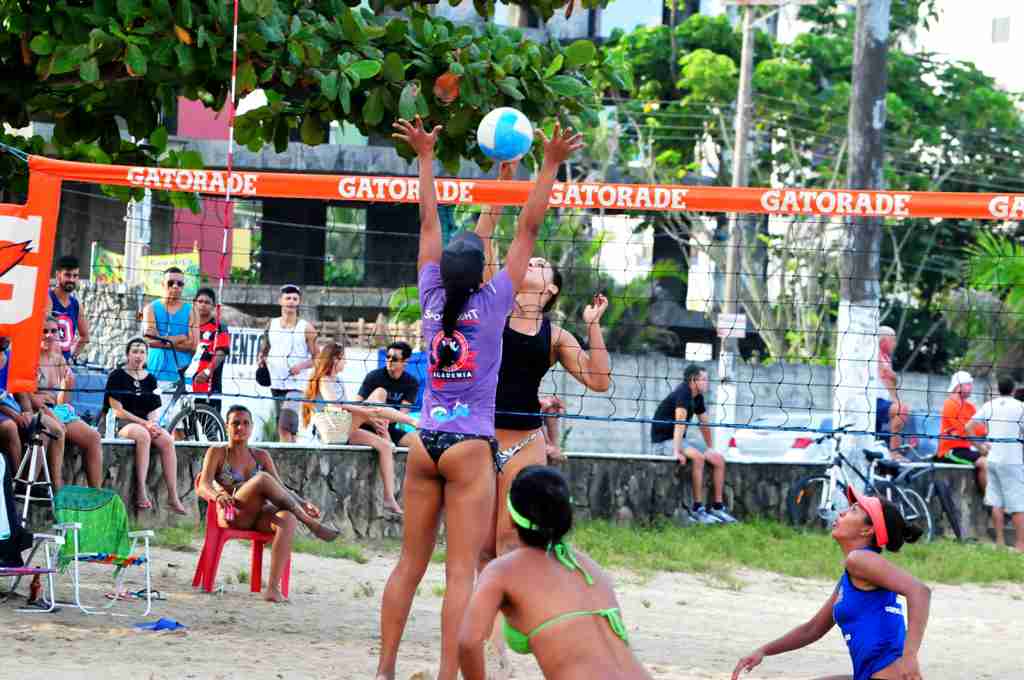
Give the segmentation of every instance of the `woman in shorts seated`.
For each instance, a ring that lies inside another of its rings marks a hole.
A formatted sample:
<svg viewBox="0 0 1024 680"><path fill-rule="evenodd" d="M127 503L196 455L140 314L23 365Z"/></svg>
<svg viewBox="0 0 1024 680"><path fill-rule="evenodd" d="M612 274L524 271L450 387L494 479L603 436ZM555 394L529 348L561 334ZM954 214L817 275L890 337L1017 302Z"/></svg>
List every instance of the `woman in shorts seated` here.
<svg viewBox="0 0 1024 680"><path fill-rule="evenodd" d="M147 510L153 507L148 495L147 482L151 448L156 447L160 454L171 510L182 515L187 513L178 496L176 454L173 437L156 422L161 406L160 396L156 392L158 387L156 377L146 370L148 347L146 341L140 337L130 339L126 346L126 361L123 368L115 368L108 377L106 388L106 398L116 418L115 431L118 437L132 440L135 444L136 474L136 509Z"/></svg>
<svg viewBox="0 0 1024 680"><path fill-rule="evenodd" d="M60 328L56 317L45 318L40 353L37 391L31 398L33 407L56 421L65 435L65 440L82 448L86 475L89 487L99 488L102 483L102 452L101 439L98 431L86 424L76 413L70 402L75 383L74 375L63 356L60 346ZM49 462L53 485L55 491L62 487L63 447L53 447Z"/></svg>
<svg viewBox="0 0 1024 680"><path fill-rule="evenodd" d="M316 537L328 542L337 539L338 530L327 526L321 521L321 511L311 502L301 498L285 486L273 460L266 450L249 448L249 440L252 430L252 417L248 408L236 404L228 409L227 420L228 446L211 446L206 452L197 486L197 494L210 504L208 511L216 512L221 527L275 533L271 554L270 577L264 595L265 600L276 602L285 601L281 586L284 567L291 553L297 522L303 522Z"/></svg>
<svg viewBox="0 0 1024 680"><path fill-rule="evenodd" d="M340 377L345 365L345 347L333 342L324 346L317 355L312 374L304 394L306 401L302 408L304 425L308 426L317 410L343 410L351 415L352 420L348 438L349 443L369 446L377 451L381 477L384 488L384 505L387 510L401 515L402 510L395 497L394 451L395 447L390 438L362 429L362 425L380 419L416 426L418 421L407 414L389 407L370 407L347 403L345 387Z"/></svg>

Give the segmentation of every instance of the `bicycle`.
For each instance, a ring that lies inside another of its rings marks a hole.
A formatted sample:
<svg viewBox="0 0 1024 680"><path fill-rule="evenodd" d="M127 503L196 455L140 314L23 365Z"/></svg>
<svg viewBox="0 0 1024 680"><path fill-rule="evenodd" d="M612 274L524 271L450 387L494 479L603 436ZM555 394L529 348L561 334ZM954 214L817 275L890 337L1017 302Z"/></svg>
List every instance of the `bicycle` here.
<svg viewBox="0 0 1024 680"><path fill-rule="evenodd" d="M184 433L184 441L193 441L214 443L226 441L226 426L219 410L208 404L196 401L196 395L188 391L185 376L186 367L181 367L176 350L172 352L176 364L178 377L171 400L161 412L158 423L173 434L176 429L181 429ZM159 342L169 348L173 348L173 343L165 337L146 334L145 338ZM166 417L180 401L180 408L167 425Z"/></svg>
<svg viewBox="0 0 1024 680"><path fill-rule="evenodd" d="M935 454L921 456L913 445L904 444L893 451L905 455L911 460L896 463L898 467L887 466L892 475L892 483L904 487L919 487L927 482L923 498L926 504L931 507L932 499L937 497L939 501L940 513L935 519L945 516L957 541L964 541L965 537L960 519L949 484L947 482L935 479L936 462L937 458Z"/></svg>
<svg viewBox="0 0 1024 680"><path fill-rule="evenodd" d="M787 514L790 524L799 528L829 528L842 511L849 507L847 491L851 481L843 465L852 469L864 484L865 492L893 502L899 509L905 521L918 525L923 529L925 542L932 540L934 533L932 517L926 502L914 489L896 484L884 477L896 462L885 460L885 454L874 449L862 449L870 467L866 476L845 457L839 449L839 439L850 426L843 426L823 435L816 440L817 445L829 441L832 454L826 473L804 477L793 484L787 498Z"/></svg>

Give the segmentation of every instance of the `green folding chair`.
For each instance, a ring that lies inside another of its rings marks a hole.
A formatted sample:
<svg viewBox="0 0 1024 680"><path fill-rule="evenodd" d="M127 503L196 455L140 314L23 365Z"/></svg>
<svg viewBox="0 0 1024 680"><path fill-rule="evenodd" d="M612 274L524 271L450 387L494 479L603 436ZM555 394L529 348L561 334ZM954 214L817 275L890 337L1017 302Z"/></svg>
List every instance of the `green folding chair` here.
<svg viewBox="0 0 1024 680"><path fill-rule="evenodd" d="M121 597L125 576L129 567L139 566L144 570L146 609L140 616L148 616L152 607L152 595L150 561L150 540L155 534L152 530L129 531L127 514L122 499L113 490L71 486L62 488L54 499L56 523L54 529L66 539L58 558L58 566L64 572L71 566L74 603L83 613L128 616L133 614L119 614L109 610ZM114 594L104 607L87 607L81 600L81 574L80 567L82 563L111 564L114 568Z"/></svg>

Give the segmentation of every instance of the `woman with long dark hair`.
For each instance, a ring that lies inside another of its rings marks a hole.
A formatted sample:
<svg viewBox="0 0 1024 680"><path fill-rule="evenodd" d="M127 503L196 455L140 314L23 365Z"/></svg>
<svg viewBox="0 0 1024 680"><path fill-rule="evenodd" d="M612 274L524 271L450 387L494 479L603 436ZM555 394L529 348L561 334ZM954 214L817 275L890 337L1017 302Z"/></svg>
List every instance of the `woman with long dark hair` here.
<svg viewBox="0 0 1024 680"><path fill-rule="evenodd" d="M854 675L829 676L820 680L921 680L918 656L929 614L930 589L910 574L885 559L881 551L898 552L904 544L916 542L923 533L920 527L906 523L896 505L886 500L864 495L850 487L848 492L852 506L840 515L833 526L832 536L844 552L844 573L828 600L810 620L740 660L733 671L732 680L737 680L743 670L749 671L761 663L764 657L800 649L817 641L838 624L846 641L853 665ZM906 613L898 598L899 594L906 598Z"/></svg>
<svg viewBox="0 0 1024 680"><path fill-rule="evenodd" d="M600 678L604 680L639 680L651 677L630 650L627 629L610 579L589 556L574 550L564 540L574 521L568 485L561 473L551 467L527 466L516 476L506 497L498 500L508 507L522 546L491 562L482 573L461 627L459 638L461 668L465 680L485 680L484 658L481 647L499 611L505 614L503 632L509 648L518 653L534 655L545 678L552 680L575 678Z"/></svg>
<svg viewBox="0 0 1024 680"><path fill-rule="evenodd" d="M500 362L502 328L527 269L560 164L581 146L580 135L555 127L551 140L544 138L544 162L519 221L504 269L484 285L484 257L482 240L473 233L460 234L443 250L434 179L434 146L440 126L427 133L418 117L414 123L399 120L394 137L414 149L419 161L421 238L418 262L420 302L423 316L423 334L429 350L427 383L418 435L411 444L403 487L406 512L401 555L384 591L381 616L382 639L377 678L393 680L398 648L416 590L432 555L443 510L446 523L446 589L442 612L442 646L438 680L456 680L458 673L458 626L472 592L479 555L489 532L494 506L497 443L494 437L494 400Z"/></svg>

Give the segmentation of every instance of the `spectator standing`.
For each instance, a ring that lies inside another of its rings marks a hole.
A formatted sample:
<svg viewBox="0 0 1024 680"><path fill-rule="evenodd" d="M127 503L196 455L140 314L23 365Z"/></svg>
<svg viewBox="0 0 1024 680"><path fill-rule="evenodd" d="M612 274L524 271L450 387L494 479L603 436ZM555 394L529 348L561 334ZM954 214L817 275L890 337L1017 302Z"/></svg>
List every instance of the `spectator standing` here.
<svg viewBox="0 0 1024 680"><path fill-rule="evenodd" d="M60 348L66 361L71 361L72 357L78 357L89 342L90 334L89 322L84 314L78 298L73 294L79 282L80 266L76 256L62 256L56 263L56 284L49 292L49 313L56 317L60 328Z"/></svg>
<svg viewBox="0 0 1024 680"><path fill-rule="evenodd" d="M281 316L271 320L268 330L270 349L269 356L260 356L260 363L268 367L271 378L271 390L275 400L279 442L294 442L298 431L302 394L309 381L311 371L317 351L317 331L311 323L299 317L299 309L302 299L301 288L292 284L286 284L280 288L279 300Z"/></svg>
<svg viewBox="0 0 1024 680"><path fill-rule="evenodd" d="M966 426L974 418L977 408L968 400L973 388L973 377L967 371L957 371L951 378L948 390L949 396L944 402L940 423L940 438L937 455L941 462L975 466L978 486L982 494L986 494L987 480L987 461L985 455L987 447L983 444L972 446Z"/></svg>
<svg viewBox="0 0 1024 680"><path fill-rule="evenodd" d="M691 463L691 479L693 499L691 514L695 521L703 524L732 523L737 521L725 508L723 500L725 471L725 458L712 449L712 441L704 397L709 384L707 371L692 363L685 369L683 382L658 405L651 429L651 441L655 455L674 455L682 466ZM703 453L684 441L689 422L694 415L698 416L701 432L707 448ZM714 501L709 511L704 504L704 464L712 466Z"/></svg>
<svg viewBox="0 0 1024 680"><path fill-rule="evenodd" d="M155 378L159 388L162 407L165 411L173 397L180 371L184 371L189 365L197 343L197 324L192 306L181 298L186 283L184 271L177 267L171 267L164 271L163 297L148 304L143 310L143 319L146 336L158 336L170 341L172 347L150 337L146 338L148 349L146 368ZM163 417L169 420L174 414L164 412Z"/></svg>
<svg viewBox="0 0 1024 680"><path fill-rule="evenodd" d="M216 295L212 288L199 288L193 302L197 321L199 325L197 351L198 363L192 384L193 393L203 397L197 397L197 401L204 401L220 412L222 404L220 399L213 396L222 394L222 382L223 365L230 352L230 335L225 327L217 323L215 315Z"/></svg>
<svg viewBox="0 0 1024 680"><path fill-rule="evenodd" d="M358 391L358 395L355 401L366 401L378 404L386 404L406 413L415 402L418 394L419 381L405 370L413 349L407 342L392 342L386 349L386 366L370 371L365 377ZM386 432L395 446L408 446L413 437L413 431L402 430L397 422L389 422ZM383 436L383 427L377 419L375 424L363 424L362 429L374 431Z"/></svg>
<svg viewBox="0 0 1024 680"><path fill-rule="evenodd" d="M1004 529L1006 512L1012 514L1016 537L1016 550L1024 553L1024 452L1020 440L1024 426L1024 405L1013 396L1015 383L1010 377L1003 377L998 382L999 396L985 403L966 426L967 432L974 432L979 425L984 425L990 440L1013 440L1009 441L990 441L988 453L986 457L988 481L985 493L985 504L991 507L996 544L1001 546L1005 545Z"/></svg>
<svg viewBox="0 0 1024 680"><path fill-rule="evenodd" d="M892 366L892 358L896 345L896 331L889 326L881 326L878 331L879 339L879 350L874 372L871 378L877 380L876 391L876 410L875 433L878 437L887 432L891 435L889 441L890 450L895 451L902 443L901 434L909 418L909 407L899 397L898 388L899 378Z"/></svg>

